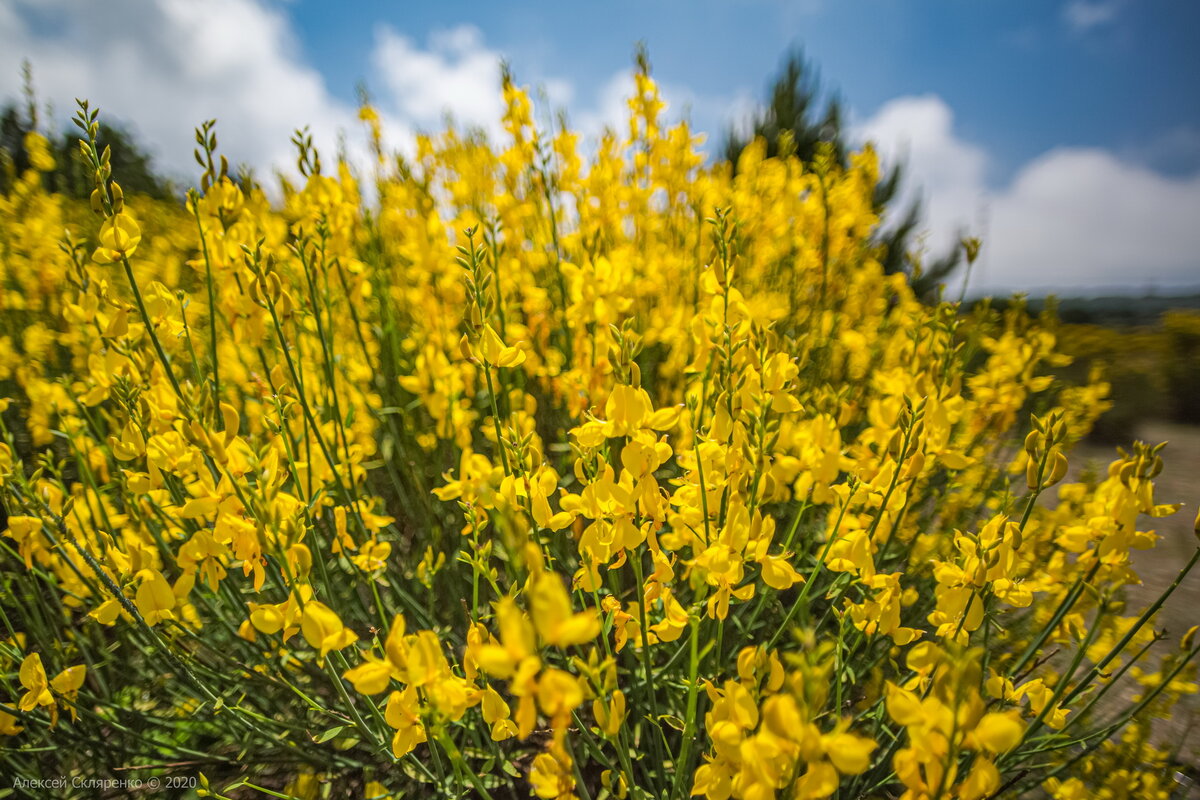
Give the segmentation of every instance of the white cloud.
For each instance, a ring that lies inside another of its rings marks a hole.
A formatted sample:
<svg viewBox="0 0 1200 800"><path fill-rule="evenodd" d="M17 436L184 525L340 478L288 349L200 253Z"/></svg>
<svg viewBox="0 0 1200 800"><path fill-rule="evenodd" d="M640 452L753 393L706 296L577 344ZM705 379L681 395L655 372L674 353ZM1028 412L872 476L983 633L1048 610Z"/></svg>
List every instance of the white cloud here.
<svg viewBox="0 0 1200 800"><path fill-rule="evenodd" d="M606 129L610 129L620 137L627 136L629 110L627 101L635 92L635 82L631 68L615 72L603 82L594 97L592 106L573 116L570 123L581 132L585 139L596 140L604 133Z"/></svg>
<svg viewBox="0 0 1200 800"><path fill-rule="evenodd" d="M1086 31L1111 22L1115 20L1120 4L1119 0L1072 0L1063 7L1063 18L1072 29L1078 31Z"/></svg>
<svg viewBox="0 0 1200 800"><path fill-rule="evenodd" d="M1105 150L1089 148L1057 148L1023 165L1006 186L995 188L986 183L987 152L955 135L951 109L938 97L902 97L888 103L856 130L862 138L876 140L885 159L905 159L908 191L921 193L928 201L926 220L932 254L943 253L964 229L985 239L980 263L971 279L971 291L1086 292L1108 288L1193 287L1200 284L1200 175L1170 177Z"/></svg>
<svg viewBox="0 0 1200 800"><path fill-rule="evenodd" d="M380 98L384 105L422 129L437 130L448 114L458 124L484 129L493 140L502 136L501 118L504 110L500 86L500 64L505 54L487 46L482 33L475 26L465 25L431 34L424 50L414 40L385 25L378 28L372 62L387 91ZM583 147L591 147L608 128L622 137L628 134L629 99L635 90L632 64L614 72L587 96L581 97L574 84L560 78L516 73L515 82L530 89L539 125L544 125L557 110L567 110L571 126L583 135ZM700 94L683 85L666 85L659 83L660 94L666 103L663 118L675 122L684 114L714 123L750 107L747 97L728 98Z"/></svg>
<svg viewBox="0 0 1200 800"><path fill-rule="evenodd" d="M281 12L252 0L211 0L200 5L189 0L110 0L102 5L85 0L16 0L15 11L5 23L0 57L0 94L11 97L18 93L20 60L31 60L40 98L53 101L65 117L74 97L87 98L105 114L131 123L165 168L181 175L194 175L192 129L205 119L217 118L221 150L235 162L243 161L260 166L289 164L293 157L290 135L298 127L310 125L317 143L331 148L338 131L355 125L353 110L330 95L320 74L301 59L289 22Z"/></svg>
<svg viewBox="0 0 1200 800"><path fill-rule="evenodd" d="M499 131L503 105L500 89L500 53L486 47L481 33L476 27L465 25L435 33L429 38L428 49L422 49L411 39L399 33L388 25L378 28L372 62L389 94L387 98L399 114L425 129L439 129L447 112L460 124L484 128L493 136Z"/></svg>
<svg viewBox="0 0 1200 800"><path fill-rule="evenodd" d="M220 149L233 162L294 171L293 130L307 125L328 163L341 133L356 161L366 148L353 105L338 98L302 53L286 10L265 0L110 0L10 0L0 3L0 100L20 98L20 61L30 59L40 100L54 102L61 124L74 112L73 97L88 98L107 118L129 124L163 169L185 181L195 178L193 127L216 117ZM439 130L448 114L460 125L480 127L496 138L501 134L500 64L504 55L486 43L480 30L468 24L436 32L421 43L384 24L376 32L370 60L377 82L376 99L390 148L410 151L414 129ZM617 72L589 97L580 98L571 82L550 76L516 74L518 82L533 86L535 99L545 99L553 110L572 106L574 124L593 142L607 125L623 133L633 84L630 67ZM705 123L718 121L731 108L727 99L699 95L682 86L662 89L672 102L671 119L688 108ZM539 122L550 119L544 107L539 107Z"/></svg>
<svg viewBox="0 0 1200 800"><path fill-rule="evenodd" d="M1050 152L1026 165L994 202L991 237L993 244L991 281L1011 287L1068 285L1078 290L1094 286L1169 287L1197 286L1200 276L1200 174L1184 179L1166 177L1137 165L1124 163L1105 150L1062 148Z"/></svg>
<svg viewBox="0 0 1200 800"><path fill-rule="evenodd" d="M934 95L900 97L888 103L855 131L860 138L875 142L884 164L903 164L904 172L902 195L892 207L904 212L914 200L920 200L924 219L932 233L932 249L938 256L956 239L962 226L976 223L984 196L986 154L979 147L956 138L953 129L953 116L949 107Z"/></svg>

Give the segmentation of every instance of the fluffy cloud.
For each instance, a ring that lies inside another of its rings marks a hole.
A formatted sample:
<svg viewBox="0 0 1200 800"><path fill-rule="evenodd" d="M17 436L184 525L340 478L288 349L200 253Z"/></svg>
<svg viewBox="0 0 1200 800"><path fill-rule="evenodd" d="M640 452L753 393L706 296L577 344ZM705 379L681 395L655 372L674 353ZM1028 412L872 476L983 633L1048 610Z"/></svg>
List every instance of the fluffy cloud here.
<svg viewBox="0 0 1200 800"><path fill-rule="evenodd" d="M0 5L0 99L20 96L20 61L31 60L39 98L56 102L58 117L70 116L74 97L87 97L105 116L130 124L163 169L185 178L195 174L192 129L206 119L217 118L221 151L236 163L289 168L296 155L289 139L297 128L309 126L317 146L328 153L344 141L353 159L365 149L355 107L332 94L322 75L306 61L285 11L260 0L113 0L100 4L85 0L18 0ZM502 108L499 86L500 53L485 46L481 32L467 25L431 34L425 48L387 26L379 27L370 59L380 83L377 99L392 148L410 149L414 129L438 129L447 113L459 123L498 132ZM563 105L571 98L570 84L552 80L542 82L549 100Z"/></svg>
<svg viewBox="0 0 1200 800"><path fill-rule="evenodd" d="M1068 286L1078 289L1094 286L1159 287L1196 287L1200 278L1200 174L1183 179L1166 177L1136 165L1125 163L1104 150L1062 148L1050 152L1026 165L994 202L991 238L994 242L991 281L1013 288L1028 286Z"/></svg>
<svg viewBox="0 0 1200 800"><path fill-rule="evenodd" d="M309 126L317 145L327 153L343 141L354 159L366 149L353 106L332 94L322 75L306 61L285 9L262 0L109 0L102 4L86 0L13 0L0 4L0 98L13 99L20 94L20 62L27 57L32 63L39 98L53 100L63 121L73 112L72 97L86 97L108 117L131 124L163 169L186 180L195 174L192 129L206 119L217 118L221 151L233 162L290 169L295 154L289 138L298 127ZM421 43L383 24L376 31L370 62L389 147L411 150L413 130L438 130L448 114L459 124L482 128L497 137L503 110L499 74L504 54L487 45L480 30L468 24L436 32ZM570 82L539 75L518 75L556 110L574 104L574 123L593 141L607 125L623 132L632 80L629 67L614 73L593 95L578 102ZM693 111L703 124L721 119L731 106L724 99L702 96L679 86L664 92L676 102L672 109Z"/></svg>
<svg viewBox="0 0 1200 800"><path fill-rule="evenodd" d="M131 122L165 168L187 176L194 173L192 129L205 119L217 118L222 150L233 160L264 166L291 162L290 134L297 128L309 124L318 142L332 146L338 131L354 125L354 111L331 96L318 72L302 60L287 18L278 10L250 0L210 0L204 4L185 0L108 0L103 4L80 0L16 0L3 23L4 45L0 50L0 95L16 96L20 60L31 60L40 97L55 101L65 117L64 100L86 96L105 113Z"/></svg>
<svg viewBox="0 0 1200 800"><path fill-rule="evenodd" d="M387 98L398 113L425 129L438 129L447 113L459 124L483 128L493 134L498 131L504 103L499 92L501 54L486 47L479 30L469 25L435 33L430 37L428 49L422 49L411 39L398 33L391 26L383 25L378 30L372 60L377 74L388 92Z"/></svg>
<svg viewBox="0 0 1200 800"><path fill-rule="evenodd" d="M621 135L625 135L628 128L627 122L629 114L627 101L635 92L635 82L632 72L627 69L612 74L601 86L597 92L592 107L572 116L571 123L586 137L594 140L599 138L607 128Z"/></svg>
<svg viewBox="0 0 1200 800"><path fill-rule="evenodd" d="M874 142L885 165L903 163L905 171L902 196L892 208L905 209L914 201L920 202L931 233L931 247L940 254L950 242L955 241L964 225L975 226L983 202L987 157L983 149L955 137L952 110L935 95L898 98L887 103L873 116L855 130L857 138Z"/></svg>
<svg viewBox="0 0 1200 800"><path fill-rule="evenodd" d="M963 230L985 236L983 255L971 283L971 291L1085 292L1116 288L1193 287L1200 283L1200 176L1171 177L1103 149L1057 148L1023 165L1005 186L991 187L986 180L987 152L955 135L952 110L936 96L898 98L888 103L857 129L860 136L877 142L885 161L900 158L906 162L909 196L925 199L929 249L935 254L945 251Z"/></svg>

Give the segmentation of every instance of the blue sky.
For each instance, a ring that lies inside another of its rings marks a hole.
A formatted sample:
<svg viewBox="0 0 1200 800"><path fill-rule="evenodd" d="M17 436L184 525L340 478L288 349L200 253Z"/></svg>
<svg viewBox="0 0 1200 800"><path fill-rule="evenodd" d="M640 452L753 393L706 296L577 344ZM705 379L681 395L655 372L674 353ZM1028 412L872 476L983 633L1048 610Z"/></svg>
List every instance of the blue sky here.
<svg viewBox="0 0 1200 800"><path fill-rule="evenodd" d="M335 90L350 98L357 80L371 81L370 51L378 24L387 24L421 41L436 31L467 24L480 29L488 46L505 54L520 76L553 76L571 81L581 99L599 90L613 72L627 68L634 42L646 41L658 79L721 99L761 98L788 48L800 44L820 71L826 86L838 90L858 115L869 114L894 97L934 92L953 107L961 133L986 147L995 158L995 180L1007 179L1021 163L1057 145L1103 146L1151 160L1158 168L1179 173L1200 167L1200 136L1189 145L1176 131L1200 132L1200 49L1194 39L1200 28L1200 2L1167 1L1060 3L1043 0L801 0L795 3L766 0L583 3L535 2L515 4L457 2L405 4L364 1L345 11L327 3L299 0L288 5L304 48ZM728 122L702 109L693 118L706 129L721 129Z"/></svg>
<svg viewBox="0 0 1200 800"><path fill-rule="evenodd" d="M908 163L908 196L925 201L929 251L937 253L962 232L985 235L983 263L974 280L980 290L1089 293L1115 288L1174 290L1200 286L1200 52L1190 44L1200 26L1200 3L1183 0L669 0L596 4L552 2L335 3L290 0L0 0L0 99L18 96L20 59L31 59L39 92L65 119L75 96L88 96L107 113L127 121L151 144L162 167L190 178L191 128L215 116L225 152L262 169L288 162L290 130L307 123L327 148L343 133L352 153L362 140L354 118L355 86L365 80L385 115L392 145L404 149L414 130L439 127L444 114L497 131L497 63L507 58L521 82L540 88L589 136L620 122L635 42L645 41L672 115L685 113L715 141L762 98L787 49L801 45L823 80L846 101L855 138L875 141L886 159Z"/></svg>

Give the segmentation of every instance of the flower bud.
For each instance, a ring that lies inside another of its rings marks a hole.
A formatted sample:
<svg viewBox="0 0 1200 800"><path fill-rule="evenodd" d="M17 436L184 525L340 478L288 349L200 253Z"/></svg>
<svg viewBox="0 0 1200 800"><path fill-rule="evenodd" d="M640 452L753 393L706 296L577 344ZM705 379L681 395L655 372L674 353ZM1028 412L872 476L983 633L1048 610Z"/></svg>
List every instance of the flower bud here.
<svg viewBox="0 0 1200 800"><path fill-rule="evenodd" d="M281 297L282 291L282 284L280 279L276 273L272 272L266 275L266 289L270 298L273 303L278 303Z"/></svg>
<svg viewBox="0 0 1200 800"><path fill-rule="evenodd" d="M1118 474L1120 480L1126 487L1130 486L1131 480L1135 475L1135 468L1136 466L1134 462L1125 462L1120 468Z"/></svg>
<svg viewBox="0 0 1200 800"><path fill-rule="evenodd" d="M981 240L976 237L970 237L961 239L961 244L963 248L965 257L969 265L973 264L978 257L981 246Z"/></svg>
<svg viewBox="0 0 1200 800"><path fill-rule="evenodd" d="M1033 490L1038 488L1038 476L1039 466L1037 461L1033 458L1028 458L1026 468L1027 488Z"/></svg>
<svg viewBox="0 0 1200 800"><path fill-rule="evenodd" d="M1019 550L1023 543L1023 535L1020 526L1015 523L1010 522L1006 527L1008 528L1011 544L1014 550Z"/></svg>
<svg viewBox="0 0 1200 800"><path fill-rule="evenodd" d="M1162 471L1164 466L1163 459L1159 456L1155 456L1153 460L1151 468L1147 476L1148 478L1152 479L1158 476Z"/></svg>
<svg viewBox="0 0 1200 800"><path fill-rule="evenodd" d="M466 360L472 363L479 363L472 351L468 338L465 334L460 338L458 346L460 353L464 360Z"/></svg>
<svg viewBox="0 0 1200 800"><path fill-rule="evenodd" d="M1043 488L1048 488L1060 482L1066 475L1068 468L1068 460L1064 454L1058 450L1054 450L1052 457L1052 466L1050 476L1043 485Z"/></svg>

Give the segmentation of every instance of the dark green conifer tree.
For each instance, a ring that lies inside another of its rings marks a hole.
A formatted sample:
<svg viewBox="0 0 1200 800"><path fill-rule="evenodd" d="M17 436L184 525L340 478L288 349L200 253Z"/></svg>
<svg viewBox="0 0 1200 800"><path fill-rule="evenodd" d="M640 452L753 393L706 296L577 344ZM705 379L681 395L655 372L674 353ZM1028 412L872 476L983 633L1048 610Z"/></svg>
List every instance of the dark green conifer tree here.
<svg viewBox="0 0 1200 800"><path fill-rule="evenodd" d="M804 163L812 163L821 145L827 145L840 165L846 168L852 145L846 140L841 99L835 93L822 100L819 78L814 68L798 48L788 53L769 91L769 103L754 114L745 126L731 128L727 133L722 153L736 172L738 158L745 147L759 137L765 139L768 157L779 156L785 135L792 137L791 148ZM913 237L921 230L922 210L919 201L913 201L901 210L896 208L904 173L903 164L890 165L876 188L874 202L877 213L889 212L875 239L881 250L881 261L887 273L907 272L918 296L931 297L939 286L963 261L963 248L958 244L948 253L919 265L914 260L911 250Z"/></svg>

